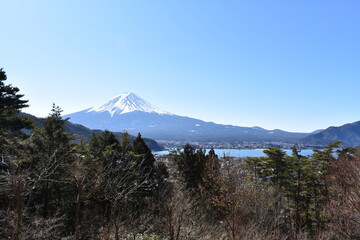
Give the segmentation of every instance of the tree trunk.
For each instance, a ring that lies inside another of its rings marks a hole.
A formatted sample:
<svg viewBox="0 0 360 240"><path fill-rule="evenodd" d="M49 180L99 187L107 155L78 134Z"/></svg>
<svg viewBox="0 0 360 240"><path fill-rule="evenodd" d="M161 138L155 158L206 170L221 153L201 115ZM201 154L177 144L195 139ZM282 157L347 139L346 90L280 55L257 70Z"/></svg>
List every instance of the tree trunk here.
<svg viewBox="0 0 360 240"><path fill-rule="evenodd" d="M120 239L119 236L119 227L117 223L116 219L114 219L115 233L115 240L119 240Z"/></svg>
<svg viewBox="0 0 360 240"><path fill-rule="evenodd" d="M112 206L111 211L112 219L114 224L115 230L115 240L120 240L119 235L119 227L117 221L116 213L115 208L116 207Z"/></svg>
<svg viewBox="0 0 360 240"><path fill-rule="evenodd" d="M296 197L295 201L296 207L295 224L296 232L295 238L297 239L300 231L301 225L301 221L300 204L300 184L301 174L299 170L297 172L297 180L296 193Z"/></svg>
<svg viewBox="0 0 360 240"><path fill-rule="evenodd" d="M169 240L175 240L174 232L173 219L173 213L172 209L169 209L168 207L168 218L167 218L169 233Z"/></svg>
<svg viewBox="0 0 360 240"><path fill-rule="evenodd" d="M80 212L81 202L80 195L81 193L79 192L76 199L76 209L75 214L76 212L75 221L75 239L78 240L80 239Z"/></svg>
<svg viewBox="0 0 360 240"><path fill-rule="evenodd" d="M19 180L16 180L15 192L16 204L16 212L17 216L16 225L16 231L14 239L16 240L20 240L22 237L21 238L22 230L22 225L23 211L24 203L22 198L21 197L21 186L19 182Z"/></svg>

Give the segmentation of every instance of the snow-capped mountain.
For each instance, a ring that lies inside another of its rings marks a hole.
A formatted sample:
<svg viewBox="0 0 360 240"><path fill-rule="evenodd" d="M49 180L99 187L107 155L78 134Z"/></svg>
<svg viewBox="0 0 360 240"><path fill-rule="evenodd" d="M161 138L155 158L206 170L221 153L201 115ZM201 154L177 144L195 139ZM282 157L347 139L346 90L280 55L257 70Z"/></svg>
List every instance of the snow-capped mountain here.
<svg viewBox="0 0 360 240"><path fill-rule="evenodd" d="M171 114L167 112L163 111L144 100L133 93L127 92L129 93L123 93L119 95L114 97L108 101L104 103L88 109L88 112L108 112L112 117L115 114L124 114L136 111L140 111L149 113L166 114Z"/></svg>
<svg viewBox="0 0 360 240"><path fill-rule="evenodd" d="M296 139L308 135L304 133L293 133L280 130L268 130L258 127L242 127L230 125L217 124L212 122L207 122L197 119L176 115L159 109L133 93L123 93L99 105L77 112L63 116L70 118L70 121L80 124L92 129L99 129L104 130L106 129L117 132L125 130L132 134L136 134L140 132L143 136L159 140L207 141L259 141Z"/></svg>

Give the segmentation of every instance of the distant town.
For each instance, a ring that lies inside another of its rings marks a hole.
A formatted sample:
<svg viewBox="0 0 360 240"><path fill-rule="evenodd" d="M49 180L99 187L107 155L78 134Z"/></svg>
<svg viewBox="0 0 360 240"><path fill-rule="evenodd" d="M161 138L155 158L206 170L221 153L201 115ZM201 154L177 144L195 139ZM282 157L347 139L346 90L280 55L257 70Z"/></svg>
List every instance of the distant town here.
<svg viewBox="0 0 360 240"><path fill-rule="evenodd" d="M188 143L197 148L201 148L208 149L212 148L217 149L264 149L268 147L274 147L284 149L290 149L294 146L300 149L304 149L321 148L324 146L320 145L307 145L288 142L274 141L247 142L246 141L240 142L224 142L226 141L220 142L215 141L203 142L199 142L193 141L189 142L185 141L167 140L157 140L158 143L166 149L182 148Z"/></svg>

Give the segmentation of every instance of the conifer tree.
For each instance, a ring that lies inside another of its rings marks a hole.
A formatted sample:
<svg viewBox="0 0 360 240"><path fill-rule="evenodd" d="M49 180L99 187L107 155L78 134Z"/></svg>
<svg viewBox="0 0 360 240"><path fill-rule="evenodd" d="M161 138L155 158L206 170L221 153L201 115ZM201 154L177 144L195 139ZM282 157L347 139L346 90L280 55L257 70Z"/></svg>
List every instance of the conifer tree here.
<svg viewBox="0 0 360 240"><path fill-rule="evenodd" d="M130 221L138 216L138 205L144 201L142 193L143 189L147 189L148 183L147 175L142 167L144 159L137 156L131 152L132 148L130 145L129 134L123 133L120 143L111 132L104 132L100 142L104 149L103 162L104 166L102 176L101 186L105 202L108 209L107 213L109 220L115 231L115 238L116 240L120 239L120 223L126 222L127 227L133 223Z"/></svg>
<svg viewBox="0 0 360 240"><path fill-rule="evenodd" d="M154 157L151 151L151 150L146 144L141 136L141 135L139 132L138 135L134 141L132 148L132 151L141 158L141 167L144 171L144 172L149 174L151 178L151 176L154 169L155 158Z"/></svg>
<svg viewBox="0 0 360 240"><path fill-rule="evenodd" d="M6 74L1 67L0 72L0 130L1 132L5 131L14 132L21 130L21 129L30 127L30 121L24 118L18 116L22 108L28 107L27 102L29 101L21 99L24 95L18 93L19 89L11 85L7 85L4 83L7 79Z"/></svg>
<svg viewBox="0 0 360 240"><path fill-rule="evenodd" d="M337 141L330 144L326 146L324 150L315 149L313 155L309 158L304 166L304 171L306 174L304 181L305 189L304 195L306 200L306 218L305 222L308 230L313 236L318 232L320 232L323 227L324 212L324 208L328 199L328 195L329 189L326 179L328 174L328 167L332 161L335 161L334 155L335 148L339 147L341 142Z"/></svg>
<svg viewBox="0 0 360 240"><path fill-rule="evenodd" d="M18 240L22 238L23 234L23 217L25 213L25 205L28 199L29 194L31 190L31 184L28 180L28 165L26 164L24 152L23 141L26 135L20 131L24 128L31 128L31 121L25 117L19 117L20 109L27 107L27 101L21 98L25 95L19 94L19 88L4 83L7 79L6 74L1 67L0 72L0 215L3 209L8 210L10 214L12 209L16 213L13 220L14 224L13 226L3 226L8 228L8 234L13 239ZM7 223L2 221L1 225ZM4 219L1 215L0 219Z"/></svg>
<svg viewBox="0 0 360 240"><path fill-rule="evenodd" d="M264 152L268 157L263 159L266 160L262 162L263 168L264 166L264 171L265 177L269 177L273 183L277 186L281 188L285 183L287 181L288 171L289 162L285 152L280 149L272 147L267 148L269 149L264 150Z"/></svg>
<svg viewBox="0 0 360 240"><path fill-rule="evenodd" d="M0 155L4 157L9 154L12 154L12 151L16 151L15 147L16 148L18 141L24 138L26 134L22 134L20 130L25 128L30 130L32 127L32 121L24 116L19 116L21 109L27 107L28 100L23 100L23 94L19 94L19 89L11 85L7 85L4 83L7 79L6 73L0 67Z"/></svg>
<svg viewBox="0 0 360 240"><path fill-rule="evenodd" d="M181 153L173 156L174 159L177 164L179 172L184 182L187 189L195 189L198 185L199 183L199 179L202 177L198 174L198 169L196 169L197 164L196 161L196 154L195 150L190 144L186 144L184 147L183 152L179 152Z"/></svg>
<svg viewBox="0 0 360 240"><path fill-rule="evenodd" d="M201 184L201 194L204 202L208 205L208 196L210 196L218 194L218 188L219 190L218 181L220 174L220 161L213 148L211 148L208 153L205 157L205 159L203 162L203 166Z"/></svg>
<svg viewBox="0 0 360 240"><path fill-rule="evenodd" d="M138 219L143 212L147 211L152 198L156 193L159 187L158 183L161 183L163 177L157 168L155 164L155 159L152 153L150 148L148 147L139 133L135 139L132 146L133 162L135 167L134 171L135 177L140 185L140 186L134 194L131 202L131 206L133 214L134 219Z"/></svg>
<svg viewBox="0 0 360 240"><path fill-rule="evenodd" d="M184 182L186 188L198 194L205 189L209 190L214 187L211 179L216 175L219 168L219 162L217 157L213 149L209 151L209 155L206 155L206 150L200 149L196 150L189 144L185 144L183 151L172 156L178 167L179 174Z"/></svg>
<svg viewBox="0 0 360 240"><path fill-rule="evenodd" d="M69 166L73 160L73 145L71 142L74 138L72 134L68 133L65 129L65 123L68 119L62 119L61 114L62 110L54 104L53 105L51 112L47 118L43 122L43 128L37 127L32 135L31 140L29 143L29 152L33 171L31 174L32 179L36 180L35 202L33 203L36 205L36 199L44 204L35 206L44 218L55 215L60 205L63 206L65 202L63 197L70 197L65 194L61 194L61 191L64 191L64 180L68 178L68 173Z"/></svg>

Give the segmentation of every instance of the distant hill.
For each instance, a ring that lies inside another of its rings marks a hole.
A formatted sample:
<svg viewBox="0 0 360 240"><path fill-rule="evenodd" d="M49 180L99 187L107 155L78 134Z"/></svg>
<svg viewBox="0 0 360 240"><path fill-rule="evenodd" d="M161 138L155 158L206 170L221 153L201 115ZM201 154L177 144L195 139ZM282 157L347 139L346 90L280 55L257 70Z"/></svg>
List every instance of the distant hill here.
<svg viewBox="0 0 360 240"><path fill-rule="evenodd" d="M65 124L65 129L69 132L73 133L76 136L82 139L86 142L91 138L93 132L98 134L102 134L103 130L92 130L80 124L75 124L69 121L68 120ZM153 151L160 151L164 149L163 147L158 144L155 140L148 138L143 138L148 147ZM30 114L26 113L22 113L20 114L28 117L33 120L36 125L41 127L43 126L41 122L45 118L39 118ZM115 136L119 139L121 139L123 133L119 132L113 132ZM130 136L130 140L133 141L135 140L135 136L131 135Z"/></svg>
<svg viewBox="0 0 360 240"><path fill-rule="evenodd" d="M319 129L317 130L316 130L310 133L311 134L316 134L324 130L325 129Z"/></svg>
<svg viewBox="0 0 360 240"><path fill-rule="evenodd" d="M314 134L312 134L301 139L301 143L309 145L326 145L332 142L337 141L342 141L343 145L354 146L360 146L360 121L357 121L357 122L346 124L342 126L336 127L330 127L318 133Z"/></svg>
<svg viewBox="0 0 360 240"><path fill-rule="evenodd" d="M260 127L244 127L229 125L218 124L188 117L176 115L159 109L133 93L123 93L101 104L81 111L66 115L64 116L70 118L72 122L81 124L92 129L108 129L112 131L121 131L125 130L132 134L140 132L145 136L158 140L177 140L193 142L198 141L224 141L228 142L239 141L291 141L309 135L308 133L296 133L283 131L278 129L272 130L267 130Z"/></svg>

